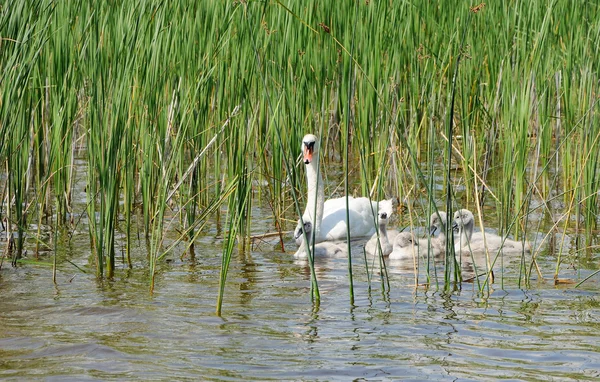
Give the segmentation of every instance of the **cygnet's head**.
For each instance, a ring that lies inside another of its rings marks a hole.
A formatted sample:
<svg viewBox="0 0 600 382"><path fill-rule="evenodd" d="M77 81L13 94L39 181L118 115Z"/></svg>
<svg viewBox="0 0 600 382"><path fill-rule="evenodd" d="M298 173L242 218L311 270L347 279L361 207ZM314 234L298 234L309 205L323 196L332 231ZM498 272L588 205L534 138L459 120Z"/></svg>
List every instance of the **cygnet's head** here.
<svg viewBox="0 0 600 382"><path fill-rule="evenodd" d="M445 226L447 218L446 212L442 211L437 211L432 214L430 218L430 235L432 236L436 234L443 233L446 231Z"/></svg>
<svg viewBox="0 0 600 382"><path fill-rule="evenodd" d="M300 245L304 241L303 237L303 233L305 233L310 244L312 237L312 223L309 221L304 221L303 227L299 225L296 229L294 233L294 238L297 244Z"/></svg>
<svg viewBox="0 0 600 382"><path fill-rule="evenodd" d="M385 227L389 221L390 218L393 212L393 199L389 199L387 200L383 200L378 203L378 224Z"/></svg>
<svg viewBox="0 0 600 382"><path fill-rule="evenodd" d="M302 147L303 159L304 163L308 165L313 161L313 157L315 153L318 153L318 145L319 147L318 138L312 134L308 134L303 137L302 142Z"/></svg>
<svg viewBox="0 0 600 382"><path fill-rule="evenodd" d="M390 215L386 212L384 211L380 211L378 215L378 222L379 226L386 226L389 220Z"/></svg>
<svg viewBox="0 0 600 382"><path fill-rule="evenodd" d="M461 209L456 211L454 215L453 226L452 225L453 230L458 231L471 228L474 224L474 216L469 210L465 209Z"/></svg>
<svg viewBox="0 0 600 382"><path fill-rule="evenodd" d="M394 245L394 248L398 247L399 248L406 248L414 245L418 245L418 241L414 239L414 235L410 232L402 232L395 236L393 247Z"/></svg>

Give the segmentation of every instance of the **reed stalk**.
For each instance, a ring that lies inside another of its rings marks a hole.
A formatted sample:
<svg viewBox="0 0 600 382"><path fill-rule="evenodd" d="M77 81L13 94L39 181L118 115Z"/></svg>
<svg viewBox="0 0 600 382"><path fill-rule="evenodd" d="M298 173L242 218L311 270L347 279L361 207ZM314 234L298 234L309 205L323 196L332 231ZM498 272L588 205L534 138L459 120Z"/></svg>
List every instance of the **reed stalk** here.
<svg viewBox="0 0 600 382"><path fill-rule="evenodd" d="M300 5L292 2L148 1L137 3L80 1L75 3L32 0L4 4L0 9L0 157L3 192L2 218L14 243L14 261L30 242L56 248L55 235L44 233L43 225L74 231L69 219L86 212L97 277L113 277L118 270L114 248L125 245L127 267L141 263L131 258L132 239L139 233L151 244L147 265L155 276L159 261L178 245L164 240L164 230L180 231L174 242L187 241L190 251L212 213L219 233L222 225L218 204L232 197L234 188L242 198L254 183L259 185L224 223L245 251L251 233L253 205L269 205L282 249L290 246L285 233L301 213L303 181L294 164L298 143L306 131L320 125L320 139L328 151L320 160L345 170L323 175L343 182L346 194L395 195L414 203L411 218L415 225L426 225L421 214L443 200L450 220L454 207L478 203L483 214L496 206L499 232L521 239L529 237L531 204L539 202L552 219L552 229L571 237L573 231L584 231L576 257L590 247L598 222L599 154L598 61L600 54L600 9L594 4L563 1L495 2L468 7L440 1L411 3L386 1L336 3L308 0ZM460 282L460 270L453 255L450 234L443 283ZM534 256L523 263L522 276L529 279L538 265ZM243 117L222 130L222 124L238 104ZM86 210L75 198L74 187L85 182ZM319 298L316 276L311 269L313 299ZM553 272L559 275L564 255L559 255ZM347 260L352 297L352 259ZM428 259L426 282L433 280ZM74 165L81 156L85 161L81 168Z"/></svg>

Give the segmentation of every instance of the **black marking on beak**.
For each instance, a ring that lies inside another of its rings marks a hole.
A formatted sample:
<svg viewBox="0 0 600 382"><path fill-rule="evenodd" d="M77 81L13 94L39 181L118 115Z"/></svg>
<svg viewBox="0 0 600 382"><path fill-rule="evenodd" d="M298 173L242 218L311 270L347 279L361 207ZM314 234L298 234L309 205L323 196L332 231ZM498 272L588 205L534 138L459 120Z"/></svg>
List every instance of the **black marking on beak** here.
<svg viewBox="0 0 600 382"><path fill-rule="evenodd" d="M307 235L310 235L312 231L312 223L309 221L305 221L303 227L298 227L294 233L294 239L297 239L303 236L303 235L305 231Z"/></svg>
<svg viewBox="0 0 600 382"><path fill-rule="evenodd" d="M305 164L309 164L311 162L313 153L314 151L315 141L311 141L307 142L303 142L306 151L309 155L307 156L305 152L304 154L304 162Z"/></svg>
<svg viewBox="0 0 600 382"><path fill-rule="evenodd" d="M437 227L435 225L431 225L430 228L430 233L429 231L430 236L433 236L437 230Z"/></svg>

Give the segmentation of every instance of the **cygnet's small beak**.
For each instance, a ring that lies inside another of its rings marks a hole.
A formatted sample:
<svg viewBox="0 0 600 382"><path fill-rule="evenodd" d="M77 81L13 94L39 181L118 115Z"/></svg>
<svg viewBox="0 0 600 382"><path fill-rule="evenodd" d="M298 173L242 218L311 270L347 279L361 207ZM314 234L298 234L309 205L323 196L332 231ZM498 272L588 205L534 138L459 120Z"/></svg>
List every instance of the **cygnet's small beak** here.
<svg viewBox="0 0 600 382"><path fill-rule="evenodd" d="M294 233L294 239L297 239L303 235L303 230L300 226Z"/></svg>
<svg viewBox="0 0 600 382"><path fill-rule="evenodd" d="M429 235L432 236L434 235L437 229L438 228L434 225L432 225L431 227L430 225L430 230Z"/></svg>
<svg viewBox="0 0 600 382"><path fill-rule="evenodd" d="M455 221L454 220L452 227L453 231L458 231L459 227L457 222Z"/></svg>

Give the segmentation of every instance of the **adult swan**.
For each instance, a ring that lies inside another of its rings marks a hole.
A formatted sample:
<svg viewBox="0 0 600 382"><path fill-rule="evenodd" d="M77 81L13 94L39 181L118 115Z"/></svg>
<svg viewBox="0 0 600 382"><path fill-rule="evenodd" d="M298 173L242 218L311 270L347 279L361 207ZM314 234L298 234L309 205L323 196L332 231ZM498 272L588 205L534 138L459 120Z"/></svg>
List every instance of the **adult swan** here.
<svg viewBox="0 0 600 382"><path fill-rule="evenodd" d="M302 150L306 171L308 192L307 197L307 205L302 217L303 221L313 223L315 238L315 243L333 240L346 240L347 233L346 218L346 197L324 200L324 186L319 169L319 143L316 135L308 134L302 139ZM378 210L378 202L372 201L365 197L356 198L348 197L350 228L350 238L368 237L375 233L375 223ZM294 234L297 244L300 245L303 241L303 230L299 222ZM392 199L381 202L392 203Z"/></svg>

